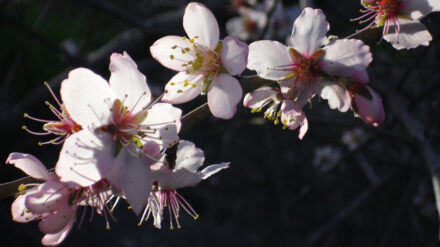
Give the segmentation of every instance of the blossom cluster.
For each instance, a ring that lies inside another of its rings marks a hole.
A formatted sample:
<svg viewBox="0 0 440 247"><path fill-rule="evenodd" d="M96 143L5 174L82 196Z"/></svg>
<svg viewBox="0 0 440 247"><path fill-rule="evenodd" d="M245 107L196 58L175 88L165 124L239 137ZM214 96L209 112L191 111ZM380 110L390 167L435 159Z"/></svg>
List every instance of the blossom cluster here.
<svg viewBox="0 0 440 247"><path fill-rule="evenodd" d="M42 133L23 128L35 135L56 135L54 139L41 143L62 145L54 171L50 171L35 157L29 154L11 153L6 162L12 164L39 182L21 185L11 208L13 220L19 222L40 220L39 228L45 234L41 243L50 246L59 245L66 237L79 217L80 226L88 208L105 218L107 229L114 218L113 211L121 199L127 201L134 213L140 217L139 226L152 216L154 227L161 228L164 210L168 207L170 228L180 228L179 213L181 208L196 220L199 215L175 189L193 186L221 170L229 167L229 163L213 164L199 171L204 162L204 153L191 142L179 139L182 111L173 105L187 102L200 95L206 95L209 108L214 118L231 119L244 94L239 80L244 70L255 71L257 76L271 84L246 94L242 104L256 114L265 108L264 117L291 130L299 129L299 139L303 138L308 129L308 121L303 109L316 96L328 101L329 108L345 112L350 110L367 124L377 126L384 121L385 115L380 95L369 84L367 69L373 58L368 46L356 39L339 39L326 35L331 27L320 9L305 8L296 19L286 45L274 40L258 40L248 45L232 35L221 39L218 23L212 12L200 3L188 3L183 18L183 26L187 36L166 36L156 41L150 48L151 56L164 66L177 72L166 84L163 95L153 98L146 79L127 52L111 54L109 69L111 73L108 81L87 68L74 68L62 82L59 100L49 87L57 106L47 104L58 120L42 120L25 114L25 117L44 123ZM412 48L418 45L427 45L430 39L425 29L421 30L419 19L426 14L440 8L435 0L411 1L388 0L376 1L365 1L361 2L367 10L361 18L376 19L370 26L383 26L383 38L398 48ZM412 19L410 27L420 27L416 33L406 28L408 14ZM266 19L257 25L265 26L271 21ZM258 16L250 8L246 8L246 13ZM249 39L248 34L241 39Z"/></svg>

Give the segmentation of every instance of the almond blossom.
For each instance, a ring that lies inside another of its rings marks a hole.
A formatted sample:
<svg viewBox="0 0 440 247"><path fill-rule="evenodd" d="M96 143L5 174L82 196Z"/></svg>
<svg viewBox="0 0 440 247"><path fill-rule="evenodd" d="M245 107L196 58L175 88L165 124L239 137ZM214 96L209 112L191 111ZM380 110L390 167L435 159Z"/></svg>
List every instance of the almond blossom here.
<svg viewBox="0 0 440 247"><path fill-rule="evenodd" d="M250 46L248 68L257 72L258 76L270 80L279 81L283 97L295 100L306 90L309 98L317 94L328 101L331 108L345 113L349 108L352 101L343 85L335 82L334 77L351 77L360 75L368 78L366 68L373 59L368 47L361 40L345 39L336 40L323 47L326 42L326 34L329 29L329 25L320 9L305 8L299 17L295 20L290 40L292 46L286 46L276 41L265 40L253 42Z"/></svg>
<svg viewBox="0 0 440 247"><path fill-rule="evenodd" d="M177 228L181 228L179 220L179 211L182 208L191 216L196 220L199 216L191 206L176 190L182 188L196 186L202 180L204 180L221 170L229 167L229 163L223 163L211 165L206 167L202 171L197 170L204 164L204 156L203 151L190 142L181 140L178 145L176 155L175 166L171 169L169 164L165 162L156 164L153 171L154 188L148 199L148 203L141 218L139 225L152 214L155 219L154 225L160 229L164 208L168 206L170 225L170 229L174 229L174 221L176 224Z"/></svg>
<svg viewBox="0 0 440 247"><path fill-rule="evenodd" d="M360 20L360 23L371 22L361 30L364 30L373 27L383 27L382 38L391 43L394 48L399 49L408 49L415 48L421 45L428 46L432 39L431 35L424 25L419 20L431 12L440 11L440 1L436 0L361 0L361 3L365 9L360 11L364 14L363 15L351 20L354 21Z"/></svg>
<svg viewBox="0 0 440 247"><path fill-rule="evenodd" d="M121 54L114 53L111 57L110 67L111 75L109 84L101 77L88 69L80 68L72 70L69 74L67 79L62 82L61 93L64 104L72 119L83 126L83 130L76 132L65 141L55 170L61 181L68 183L72 186L89 186L100 181L108 181L116 193L123 195L130 203L135 213L139 213L145 205L144 197L151 191L151 179L150 166L155 160L154 154L160 150L171 146L177 143L180 126L181 111L167 103L157 103L152 100L151 94L144 75L138 71L137 66L127 53Z"/></svg>
<svg viewBox="0 0 440 247"><path fill-rule="evenodd" d="M385 114L382 99L378 93L370 87L366 85L359 83L355 82L349 85L348 84L348 89L353 98L352 107L355 114L365 122L372 125L376 127L380 125L385 119Z"/></svg>
<svg viewBox="0 0 440 247"><path fill-rule="evenodd" d="M308 127L307 118L301 108L307 103L307 97L300 97L299 100L294 101L288 98L284 98L280 91L280 89L267 87L263 87L249 93L244 97L243 104L246 107L251 108L253 113L257 112L261 112L264 107L268 107L264 114L264 118L274 121L275 126L279 124L281 118L281 124L283 125L283 129L287 128L293 130L299 127L299 139L302 139L307 131Z"/></svg>
<svg viewBox="0 0 440 247"><path fill-rule="evenodd" d="M30 154L16 153L11 153L7 159L6 163L12 164L33 178L45 182L39 183L23 184L19 186L19 191L17 196L11 207L12 217L14 221L24 223L36 220L40 220L39 227L42 232L46 234L42 240L42 244L46 246L54 246L60 244L66 237L70 231L76 219L76 213L79 206L89 206L99 214L104 215L108 227L109 227L108 216L109 213L106 207L106 203L109 196L109 185L105 183L97 183L87 187L71 187L67 184L62 182L55 174L49 172L43 164L36 158ZM82 219L86 211L84 210Z"/></svg>
<svg viewBox="0 0 440 247"><path fill-rule="evenodd" d="M46 104L54 115L59 119L57 120L47 120L33 117L26 113L25 112L24 117L35 121L44 123L43 128L44 132L38 132L29 130L26 126L22 126L23 129L32 134L37 135L57 135L57 137L48 141L44 142L39 142L38 145L51 144L60 144L64 142L64 140L72 134L82 129L82 127L73 120L68 113L65 108L61 101L57 98L55 94L47 82L44 82L44 84L48 89L57 104L58 108L46 101Z"/></svg>
<svg viewBox="0 0 440 247"><path fill-rule="evenodd" d="M237 79L231 76L240 74L246 67L248 52L248 48L246 44L237 40L236 38L228 36L223 40L219 42L219 29L217 21L211 11L203 5L199 3L191 3L186 7L183 19L183 26L188 37L170 36L166 36L156 41L150 48L151 55L164 66L178 72L166 85L163 101L175 104L185 103L191 100L200 94L207 94L209 108L215 117L226 119L230 119L235 113L237 104L240 100L242 96L242 89Z"/></svg>

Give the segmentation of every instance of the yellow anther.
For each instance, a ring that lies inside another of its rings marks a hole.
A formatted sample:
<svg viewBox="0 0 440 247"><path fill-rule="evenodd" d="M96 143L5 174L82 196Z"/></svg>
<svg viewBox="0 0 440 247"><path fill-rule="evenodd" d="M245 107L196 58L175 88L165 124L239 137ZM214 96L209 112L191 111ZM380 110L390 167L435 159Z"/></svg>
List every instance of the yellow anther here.
<svg viewBox="0 0 440 247"><path fill-rule="evenodd" d="M181 226L179 224L178 229L181 229Z"/></svg>
<svg viewBox="0 0 440 247"><path fill-rule="evenodd" d="M108 223L106 226L106 230L110 230L110 225Z"/></svg>
<svg viewBox="0 0 440 247"><path fill-rule="evenodd" d="M184 54L186 53L185 49L181 49L181 53Z"/></svg>
<svg viewBox="0 0 440 247"><path fill-rule="evenodd" d="M179 89L178 91L177 89L177 93L182 93L183 91Z"/></svg>
<svg viewBox="0 0 440 247"><path fill-rule="evenodd" d="M193 38L189 40L190 43L194 43L195 42L194 38Z"/></svg>
<svg viewBox="0 0 440 247"><path fill-rule="evenodd" d="M199 215L196 215L194 218L194 220L197 220L199 217Z"/></svg>
<svg viewBox="0 0 440 247"><path fill-rule="evenodd" d="M175 45L171 47L173 48L171 49L176 49L177 47L177 45Z"/></svg>
<svg viewBox="0 0 440 247"><path fill-rule="evenodd" d="M26 190L26 185L22 184L20 184L18 188L18 191L22 192L22 191Z"/></svg>
<svg viewBox="0 0 440 247"><path fill-rule="evenodd" d="M190 50L189 46L188 48L187 46L184 50L187 52L191 51Z"/></svg>
<svg viewBox="0 0 440 247"><path fill-rule="evenodd" d="M184 83L184 87L188 86L189 85L189 81L187 80L185 80Z"/></svg>
<svg viewBox="0 0 440 247"><path fill-rule="evenodd" d="M173 82L171 82L170 85L175 85L175 83Z"/></svg>
<svg viewBox="0 0 440 247"><path fill-rule="evenodd" d="M128 209L132 209L132 206L128 206Z"/></svg>
<svg viewBox="0 0 440 247"><path fill-rule="evenodd" d="M174 59L174 55L170 55L170 59L174 60L172 59Z"/></svg>
<svg viewBox="0 0 440 247"><path fill-rule="evenodd" d="M197 86L196 82L195 84L194 82L192 85L193 88L196 88Z"/></svg>
<svg viewBox="0 0 440 247"><path fill-rule="evenodd" d="M22 115L26 118L30 116L26 113L25 113Z"/></svg>
<svg viewBox="0 0 440 247"><path fill-rule="evenodd" d="M289 127L287 125L283 125L283 130L284 130Z"/></svg>
<svg viewBox="0 0 440 247"><path fill-rule="evenodd" d="M257 111L258 113L262 111L262 108L258 108Z"/></svg>
<svg viewBox="0 0 440 247"><path fill-rule="evenodd" d="M174 227L172 226L170 226L170 230L174 230Z"/></svg>
<svg viewBox="0 0 440 247"><path fill-rule="evenodd" d="M256 113L257 111L257 109L251 109L251 113Z"/></svg>
<svg viewBox="0 0 440 247"><path fill-rule="evenodd" d="M278 117L276 120L275 118L274 125L278 125L280 121L279 121Z"/></svg>

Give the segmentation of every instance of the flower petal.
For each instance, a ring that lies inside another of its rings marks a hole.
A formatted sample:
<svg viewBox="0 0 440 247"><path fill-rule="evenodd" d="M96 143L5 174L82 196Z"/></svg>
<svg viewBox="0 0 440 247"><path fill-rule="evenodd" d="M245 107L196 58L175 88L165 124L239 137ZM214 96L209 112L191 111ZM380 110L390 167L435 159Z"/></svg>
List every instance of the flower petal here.
<svg viewBox="0 0 440 247"><path fill-rule="evenodd" d="M176 164L174 170L185 169L189 171L194 173L198 171L199 168L203 165L205 157L204 156L204 152L200 149L196 147L193 143L189 141L181 140L178 145L176 153Z"/></svg>
<svg viewBox="0 0 440 247"><path fill-rule="evenodd" d="M74 224L75 220L73 217L69 223L60 231L56 233L51 234L47 234L44 236L42 240L42 244L46 246L56 246L62 243L62 242L67 236L72 228L73 224Z"/></svg>
<svg viewBox="0 0 440 247"><path fill-rule="evenodd" d="M227 74L219 74L213 81L211 87L208 92L208 105L213 116L224 119L228 119L232 118L236 111L236 107L242 96L242 89L237 79Z"/></svg>
<svg viewBox="0 0 440 247"><path fill-rule="evenodd" d="M38 214L34 214L26 209L25 202L27 196L37 192L37 189L31 189L26 191L26 194L22 195L19 195L14 201L11 206L12 219L17 222L21 223L25 223L31 221L35 219L39 216Z"/></svg>
<svg viewBox="0 0 440 247"><path fill-rule="evenodd" d="M222 43L221 58L222 64L228 72L229 74L233 75L237 75L243 72L246 68L248 57L248 52L249 50L247 44L244 43L231 36L227 36Z"/></svg>
<svg viewBox="0 0 440 247"><path fill-rule="evenodd" d="M321 98L328 100L329 107L332 109L337 109L342 112L345 112L350 108L351 104L351 98L349 92L343 87L338 84L334 83L323 82L319 84L319 88L317 93L320 94Z"/></svg>
<svg viewBox="0 0 440 247"><path fill-rule="evenodd" d="M281 106L281 120L282 124L291 130L293 130L301 126L299 134L299 139L302 139L306 132L308 128L308 125L307 120L303 111L302 110L301 106L290 100L285 100Z"/></svg>
<svg viewBox="0 0 440 247"><path fill-rule="evenodd" d="M124 195L127 199L136 215L140 213L147 203L147 198L151 191L152 185L150 166L149 162L144 157L132 156L124 147L117 156L115 160L115 165L113 170L109 174L107 178L113 186L122 191Z"/></svg>
<svg viewBox="0 0 440 247"><path fill-rule="evenodd" d="M409 13L411 17L411 19L420 19L422 18L431 12L438 11L440 11L440 1L436 0L412 0L410 1L406 1L404 5L405 7L405 12Z"/></svg>
<svg viewBox="0 0 440 247"><path fill-rule="evenodd" d="M270 80L282 80L292 72L289 70L285 70L283 66L291 65L294 62L286 46L277 41L262 40L254 42L249 45L249 52L248 63L247 67L251 70L255 70L259 77Z"/></svg>
<svg viewBox="0 0 440 247"><path fill-rule="evenodd" d="M70 207L66 207L53 213L51 213L46 217L45 217L40 221L39 225L39 229L44 233L53 234L58 233L62 231L72 222L72 218L74 218L76 210L74 208Z"/></svg>
<svg viewBox="0 0 440 247"><path fill-rule="evenodd" d="M41 180L49 180L55 177L51 174L50 174L46 167L35 157L29 154L19 153L14 152L9 155L6 161L6 163L13 164L17 168L18 168L30 176L36 179Z"/></svg>
<svg viewBox="0 0 440 247"><path fill-rule="evenodd" d="M394 23L390 23L390 32L382 37L393 45L394 49L409 49L418 47L419 45L428 46L432 38L431 34L429 32L423 24L416 20L399 19L400 31L396 36Z"/></svg>
<svg viewBox="0 0 440 247"><path fill-rule="evenodd" d="M200 74L199 75L189 74L185 72L179 72L166 84L165 88L165 92L162 100L169 103L174 104L178 104L187 102L193 99L199 95L203 90L202 81L204 80L204 76Z"/></svg>
<svg viewBox="0 0 440 247"><path fill-rule="evenodd" d="M38 186L37 192L27 196L25 201L25 205L28 210L34 214L42 214L54 211L58 209L68 205L69 194L69 190L67 184L54 180L50 180Z"/></svg>
<svg viewBox="0 0 440 247"><path fill-rule="evenodd" d="M155 42L150 48L150 52L153 58L155 59L168 69L179 71L184 71L188 68L184 66L181 66L187 62L194 60L193 54L186 52L184 53L180 50L187 47L192 47L192 44L185 38L178 36L165 36Z"/></svg>
<svg viewBox="0 0 440 247"><path fill-rule="evenodd" d="M329 29L329 24L326 20L325 16L320 9L305 8L298 18L294 21L292 32L290 39L293 47L302 54L307 57L313 54L315 50L321 47L324 43L326 39L326 34Z"/></svg>
<svg viewBox="0 0 440 247"><path fill-rule="evenodd" d="M67 138L61 150L59 159L55 168L55 172L59 176L61 181L70 183L71 186L79 185L84 187L89 186L105 177L108 172L113 168L113 161L116 148L111 135L106 133L99 133L99 138L93 133L87 130L81 130Z"/></svg>
<svg viewBox="0 0 440 247"><path fill-rule="evenodd" d="M327 46L323 48L325 52L323 57L320 61L320 65L321 69L331 75L344 76L348 76L352 74L357 71L365 70L372 60L372 55L370 51L369 47L359 40L349 39L340 39Z"/></svg>
<svg viewBox="0 0 440 247"><path fill-rule="evenodd" d="M253 109L257 109L262 107L270 101L276 100L277 95L280 93L277 89L269 87L263 87L249 93L245 95L243 102L243 106Z"/></svg>
<svg viewBox="0 0 440 247"><path fill-rule="evenodd" d="M133 114L137 113L151 101L151 93L146 81L146 77L138 70L136 64L125 51L122 55L117 53L113 53L110 58L110 63L109 70L111 71L111 75L109 81L110 86L116 95Z"/></svg>
<svg viewBox="0 0 440 247"><path fill-rule="evenodd" d="M212 12L202 4L193 2L187 5L183 18L183 26L187 34L190 39L195 38L195 42L208 48L212 50L217 46L219 39L219 27L216 19Z"/></svg>
<svg viewBox="0 0 440 247"><path fill-rule="evenodd" d="M201 173L203 175L202 179L204 180L208 178L212 175L224 169L229 168L229 162L226 163L214 164L207 167L202 170Z"/></svg>
<svg viewBox="0 0 440 247"><path fill-rule="evenodd" d="M148 110L148 114L146 118L142 123L142 125L148 126L152 129L155 130L154 133L148 134L147 138L159 145L161 149L170 147L176 143L179 139L178 133L181 127L181 123L180 119L182 113L180 109L175 107L170 104L166 103L156 103Z"/></svg>
<svg viewBox="0 0 440 247"><path fill-rule="evenodd" d="M61 87L61 96L65 107L71 118L84 128L96 128L105 125L110 122L111 113L110 109L116 97L113 91L104 79L90 70L83 68L80 68L70 71L68 78L63 81Z"/></svg>

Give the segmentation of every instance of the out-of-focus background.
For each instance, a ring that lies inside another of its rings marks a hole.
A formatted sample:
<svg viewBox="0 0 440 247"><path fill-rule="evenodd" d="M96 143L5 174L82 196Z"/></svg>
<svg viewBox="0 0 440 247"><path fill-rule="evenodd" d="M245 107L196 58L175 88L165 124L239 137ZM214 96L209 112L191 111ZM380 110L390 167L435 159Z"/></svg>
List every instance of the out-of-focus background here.
<svg viewBox="0 0 440 247"><path fill-rule="evenodd" d="M362 39L371 47L374 59L368 70L371 80L370 85L383 95L387 120L378 128L371 127L354 117L351 111L346 113L330 110L325 101L315 100L305 110L309 120L309 130L304 139L299 142L296 131L284 130L240 105L233 120L226 121L208 117L181 136L204 150L207 164L230 161L230 169L222 171L196 187L179 191L201 216L196 221L182 212L180 219L183 226L180 230L169 230L166 217L159 231L149 222L138 228L138 218L122 203L113 214L118 222L112 222L110 231L106 231L104 219L96 214L91 221L85 220L79 229L75 226L61 246L354 246L358 247L385 246L436 246L439 234L439 220L429 166L440 154L440 72L440 13L432 13L422 21L434 37L429 47L397 51L386 42L380 42L376 32ZM54 119L44 101L55 103L43 82L47 80L58 95L60 83L70 69L87 66L107 79L110 53L128 51L145 75L154 94L159 95L174 72L163 67L151 57L148 46L164 35L184 35L182 24L183 9L189 1L177 0L62 0L0 0L0 164L13 152L32 153L51 169L55 165L61 145L38 146L37 142L48 140L46 136L33 136L21 129L22 124L38 132L42 125L23 117L24 112L43 119ZM202 0L218 18L222 38L230 32L248 41L265 38L285 42L295 18L300 12L297 1L283 1L283 7L270 8L261 1ZM20 224L11 221L10 208L13 197L0 201L0 240L2 246L38 246L43 235L38 229L37 223ZM348 20L360 16L360 1L315 0L315 7L323 10L331 27L329 33L344 38L363 26ZM25 175L11 166L0 165L0 182L7 182ZM205 96L180 106L185 113L205 102ZM246 14L242 7L258 9L260 13Z"/></svg>

